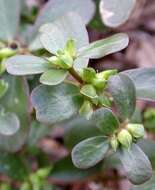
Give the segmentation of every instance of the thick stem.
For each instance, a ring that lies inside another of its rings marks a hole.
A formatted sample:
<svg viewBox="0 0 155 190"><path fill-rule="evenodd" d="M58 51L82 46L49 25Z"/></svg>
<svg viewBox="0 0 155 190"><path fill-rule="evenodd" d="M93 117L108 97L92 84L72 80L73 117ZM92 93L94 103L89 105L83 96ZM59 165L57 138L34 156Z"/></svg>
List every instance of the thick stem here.
<svg viewBox="0 0 155 190"><path fill-rule="evenodd" d="M69 69L69 73L81 84L83 83L83 81L79 74L75 71L73 67Z"/></svg>

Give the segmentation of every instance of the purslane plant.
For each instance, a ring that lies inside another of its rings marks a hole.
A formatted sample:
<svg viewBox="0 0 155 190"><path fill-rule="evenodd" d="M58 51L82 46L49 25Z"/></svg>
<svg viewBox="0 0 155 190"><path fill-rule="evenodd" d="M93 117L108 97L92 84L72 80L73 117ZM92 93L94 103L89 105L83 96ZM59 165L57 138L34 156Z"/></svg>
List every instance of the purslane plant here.
<svg viewBox="0 0 155 190"><path fill-rule="evenodd" d="M137 141L144 136L144 128L142 124L132 123L131 118L135 110L136 104L136 98L154 99L154 93L145 93L145 88L140 88L139 75L151 76L151 69L139 69L131 70L119 73L114 69L97 72L92 68L88 67L88 63L89 59L97 59L126 48L129 40L127 35L123 33L116 34L111 37L91 43L89 43L88 34L81 18L76 14L70 13L52 23L44 24L40 29L40 40L43 46L52 55L48 57L39 57L32 55L16 55L6 60L5 65L8 73L15 75L25 75L42 74L39 81L43 84L34 89L31 96L31 101L36 111L36 116L39 121L52 124L68 119L78 112L83 116L95 122L102 135L92 137L81 142L74 147L72 153L72 159L75 166L79 168L88 168L93 166L106 157L115 152L121 161L126 171L128 177L131 182L135 184L141 184L148 180L152 175L152 171L151 164L147 157L137 144ZM112 111L113 103L117 109L117 114Z"/></svg>

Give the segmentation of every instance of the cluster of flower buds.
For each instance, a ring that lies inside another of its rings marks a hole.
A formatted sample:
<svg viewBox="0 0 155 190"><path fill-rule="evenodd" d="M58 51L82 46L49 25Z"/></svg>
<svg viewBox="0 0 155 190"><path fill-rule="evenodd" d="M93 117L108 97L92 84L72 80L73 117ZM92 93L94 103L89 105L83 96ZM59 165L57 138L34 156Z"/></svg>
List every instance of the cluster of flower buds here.
<svg viewBox="0 0 155 190"><path fill-rule="evenodd" d="M117 135L113 135L110 142L111 142L111 145L114 151L116 151L120 143L123 147L124 147L128 149L130 148L133 141L134 140L136 140L140 138L143 138L145 132L144 127L142 124L129 124L131 123L127 124L125 128L120 131L119 131Z"/></svg>
<svg viewBox="0 0 155 190"><path fill-rule="evenodd" d="M48 60L57 67L63 69L70 69L73 65L74 60L76 57L76 49L74 40L70 39L71 40L68 40L64 48L64 50L58 50L55 56L50 57Z"/></svg>

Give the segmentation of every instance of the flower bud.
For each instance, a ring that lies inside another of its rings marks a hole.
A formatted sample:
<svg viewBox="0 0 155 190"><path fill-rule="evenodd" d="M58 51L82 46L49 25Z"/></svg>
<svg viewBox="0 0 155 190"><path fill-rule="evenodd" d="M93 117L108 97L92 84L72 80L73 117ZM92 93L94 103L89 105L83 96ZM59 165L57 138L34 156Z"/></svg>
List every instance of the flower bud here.
<svg viewBox="0 0 155 190"><path fill-rule="evenodd" d="M142 138L143 137L145 132L144 127L142 124L128 124L127 126L127 130L130 132L133 137L138 138Z"/></svg>
<svg viewBox="0 0 155 190"><path fill-rule="evenodd" d="M95 78L94 78L92 82L92 83L95 87L99 89L103 89L106 85L107 83L105 79Z"/></svg>
<svg viewBox="0 0 155 190"><path fill-rule="evenodd" d="M88 120L90 119L93 113L93 108L91 102L90 102L87 100L85 100L80 109L79 112L80 115L83 116Z"/></svg>
<svg viewBox="0 0 155 190"><path fill-rule="evenodd" d="M73 63L73 58L69 55L70 54L66 52L66 54L65 52L62 56L61 54L60 57L59 57L61 61L61 68L66 69L68 69L72 67Z"/></svg>
<svg viewBox="0 0 155 190"><path fill-rule="evenodd" d="M129 149L131 145L132 141L132 137L130 133L125 129L122 129L119 133L117 139L118 137L118 141L125 147Z"/></svg>
<svg viewBox="0 0 155 190"><path fill-rule="evenodd" d="M98 77L101 78L106 79L104 80L108 80L110 76L117 74L117 70L115 69L111 70L109 70L103 71L99 73L98 72Z"/></svg>
<svg viewBox="0 0 155 190"><path fill-rule="evenodd" d="M2 48L4 49L0 49L0 58L3 58L1 59L6 58L7 58L16 54L17 51L14 50L10 48Z"/></svg>
<svg viewBox="0 0 155 190"><path fill-rule="evenodd" d="M119 144L116 136L115 135L111 138L110 142L111 146L116 153L116 151L117 149Z"/></svg>

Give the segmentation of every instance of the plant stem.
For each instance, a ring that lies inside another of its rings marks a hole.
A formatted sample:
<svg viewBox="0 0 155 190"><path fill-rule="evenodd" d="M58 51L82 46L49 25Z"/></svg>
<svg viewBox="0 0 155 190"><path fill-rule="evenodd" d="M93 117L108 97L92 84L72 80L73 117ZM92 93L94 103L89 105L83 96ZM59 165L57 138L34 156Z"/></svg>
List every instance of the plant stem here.
<svg viewBox="0 0 155 190"><path fill-rule="evenodd" d="M73 67L69 69L69 73L81 84L83 83L83 81L79 74L77 73Z"/></svg>

